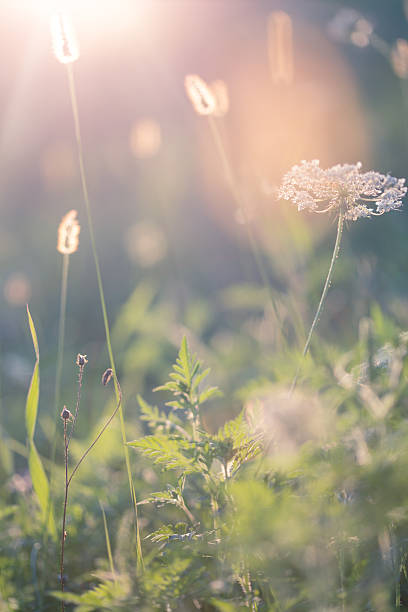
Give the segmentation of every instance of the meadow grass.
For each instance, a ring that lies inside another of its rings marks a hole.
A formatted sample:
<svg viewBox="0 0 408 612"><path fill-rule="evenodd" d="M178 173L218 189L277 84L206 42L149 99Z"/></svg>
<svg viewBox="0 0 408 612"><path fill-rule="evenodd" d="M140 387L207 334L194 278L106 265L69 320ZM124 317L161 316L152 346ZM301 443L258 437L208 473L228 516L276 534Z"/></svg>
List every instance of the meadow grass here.
<svg viewBox="0 0 408 612"><path fill-rule="evenodd" d="M300 358L296 340L285 338L281 314L277 309L262 251L247 215L247 200L236 176L220 126L220 120L228 110L228 91L223 84L209 85L195 75L186 76L186 89L196 111L206 117L232 199L243 215L250 248L269 300L256 282L222 303L224 319L219 327L209 317L207 328L191 325L181 340L180 325L164 330L171 341L157 349L155 331L167 325L168 304L160 293L152 307L154 290L136 292L122 308L123 375L129 388L140 354L148 355L155 369L155 379L175 361L165 383L137 398L137 438L129 439L130 424L124 418L122 392L116 370L86 174L73 65L80 53L70 24L59 14L52 22L56 58L66 66L82 192L98 286L109 364L101 378L104 387L112 380L116 402L95 430L79 429L82 389L93 381L86 376L87 355L77 354L78 377L72 411L60 404L70 255L76 251L79 227L71 210L63 219L67 233L57 249L63 254L54 400L60 435L52 434L50 459L37 451L40 390L40 346L34 321L27 306L28 324L36 358L25 405L26 446L8 438L6 450L25 457L30 476L15 473L0 495L0 610L53 610L58 600L62 608L87 612L109 610L236 612L313 612L383 612L408 608L408 498L405 481L408 464L408 334L374 302L359 320L358 337L346 348L340 336L329 342L315 333L329 293L346 223L378 216L399 209L406 194L405 180L371 170L363 172L361 163L339 164L323 170L318 160L302 161L287 171L277 192L285 207L295 205L301 215L322 214L337 220L337 233L327 274L324 262L319 268L323 288ZM268 19L268 50L273 80L291 86L294 76L291 19L280 11ZM353 22L354 40L375 44L375 35L361 20ZM274 314L273 353L261 336L269 306ZM117 413L126 467L112 426ZM62 498L61 534L57 528L55 501ZM101 414L99 392L93 386L88 392ZM128 340L136 331L146 352ZM213 368L206 367L194 350L197 345ZM227 385L225 397L216 385L220 380ZM58 462L56 452L63 450L63 463ZM175 338L182 341L174 356ZM128 402L136 404L136 392ZM141 524L145 535L141 547Z"/></svg>

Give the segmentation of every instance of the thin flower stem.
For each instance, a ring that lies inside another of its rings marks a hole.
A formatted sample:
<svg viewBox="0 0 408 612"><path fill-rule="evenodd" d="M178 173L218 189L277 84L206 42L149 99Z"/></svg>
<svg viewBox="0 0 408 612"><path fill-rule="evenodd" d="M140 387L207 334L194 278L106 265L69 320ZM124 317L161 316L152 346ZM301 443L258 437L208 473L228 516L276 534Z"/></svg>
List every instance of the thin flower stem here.
<svg viewBox="0 0 408 612"><path fill-rule="evenodd" d="M107 551L110 567L111 572L114 583L116 584L117 582L116 572L114 566L112 551L108 528L105 510L100 500L99 499L99 503L102 513L104 526L105 536Z"/></svg>
<svg viewBox="0 0 408 612"><path fill-rule="evenodd" d="M68 448L73 434L77 419L78 415L81 397L82 385L84 366L85 365L81 365L80 367L79 365L79 374L78 387L76 404L75 411L71 428L70 432L68 436L67 446Z"/></svg>
<svg viewBox="0 0 408 612"><path fill-rule="evenodd" d="M57 427L60 417L60 408L61 386L64 348L65 328L66 313L67 293L67 285L69 266L69 254L64 254L62 261L61 289L60 300L60 307L58 333L57 358L56 363L56 372L54 396L54 426L52 440L50 463L50 481L48 505L48 516L51 511L53 485L53 481L57 442ZM44 531L43 544L44 546L47 539L47 532Z"/></svg>
<svg viewBox="0 0 408 612"><path fill-rule="evenodd" d="M99 440L105 431L116 415L121 406L122 400L122 394L120 386L115 374L114 379L116 383L115 390L117 387L119 394L119 399L115 409L100 431L99 432L94 440L86 450L76 464L71 473L68 479L68 487L79 467L83 461L89 453Z"/></svg>
<svg viewBox="0 0 408 612"><path fill-rule="evenodd" d="M258 271L262 281L268 293L268 298L274 314L277 325L279 338L282 339L282 333L280 324L280 320L272 293L272 291L259 248L255 239L246 210L246 203L239 189L235 180L231 162L228 157L217 122L210 114L208 119L211 132L223 166L225 177L237 206L244 218L244 224L247 232L247 236Z"/></svg>
<svg viewBox="0 0 408 612"><path fill-rule="evenodd" d="M92 216L87 185L83 154L83 150L81 134L78 108L72 64L66 64L67 69L69 89L74 122L80 173L83 194L87 217L92 249L96 271L98 287L99 292L106 337L107 348L111 367L115 375L116 372L115 365L111 342L110 331L105 300L99 262L94 233ZM117 383L116 374L114 380L116 399L119 406L119 413L122 439L131 498L133 506L135 519L137 558L137 567L139 572L143 570L143 559L141 543L136 495L131 470L129 452L127 444L123 410Z"/></svg>
<svg viewBox="0 0 408 612"><path fill-rule="evenodd" d="M63 513L61 541L60 573L61 591L64 592L64 557L65 537L66 516L68 496L68 489L69 485L68 478L68 454L67 431L67 419L64 419L64 450L65 472L65 491ZM61 603L61 608L62 612L64 612L65 608L65 604L63 599Z"/></svg>
<svg viewBox="0 0 408 612"><path fill-rule="evenodd" d="M330 285L333 273L335 262L338 256L340 247L344 222L344 212L340 209L337 228L337 234L334 248L329 269L321 296L320 301L313 320L302 354L302 359L305 357L309 349L313 333L316 327L324 305ZM301 364L299 364L297 371L292 383L290 391L290 395L292 394L296 386L300 371Z"/></svg>
<svg viewBox="0 0 408 612"><path fill-rule="evenodd" d="M70 438L67 437L67 428L68 418L63 418L64 426L64 448L65 470L65 491L63 513L61 541L60 574L61 586L61 591L64 592L64 579L63 575L65 542L66 535L65 531L66 521L67 507L69 487L79 467L89 453L99 440L116 415L121 406L122 398L122 394L119 382L113 373L116 384L114 389L118 388L119 399L115 409L93 441L79 459L68 478L68 453ZM80 390L82 383L83 365L80 368L80 375L78 391L77 407L76 414L78 413L81 394ZM62 599L62 612L64 611L65 607L64 601ZM72 436L73 425L70 432Z"/></svg>
<svg viewBox="0 0 408 612"><path fill-rule="evenodd" d="M60 412L60 405L61 383L63 363L65 328L66 314L67 292L67 285L69 266L69 254L64 254L63 257L62 269L61 286L60 311L59 318L58 339L55 386L54 399L54 408L56 417L55 426L57 424ZM54 436L53 453L51 458L54 462L56 449L56 436Z"/></svg>

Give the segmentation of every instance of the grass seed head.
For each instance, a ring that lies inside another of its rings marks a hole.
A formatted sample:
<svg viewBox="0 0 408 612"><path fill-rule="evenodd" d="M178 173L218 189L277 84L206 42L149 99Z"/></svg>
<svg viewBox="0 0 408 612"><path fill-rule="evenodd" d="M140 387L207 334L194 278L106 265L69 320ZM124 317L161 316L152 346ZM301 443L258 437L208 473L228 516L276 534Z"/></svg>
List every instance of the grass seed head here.
<svg viewBox="0 0 408 612"><path fill-rule="evenodd" d="M58 229L58 235L57 250L63 254L71 254L77 251L79 243L80 226L77 219L77 210L70 210L62 219Z"/></svg>
<svg viewBox="0 0 408 612"><path fill-rule="evenodd" d="M72 63L80 57L79 46L72 23L65 13L60 12L53 15L50 22L51 33L53 50L57 60L63 64L67 64Z"/></svg>
<svg viewBox="0 0 408 612"><path fill-rule="evenodd" d="M212 115L216 108L216 100L214 95L207 83L197 75L187 75L185 78L185 86L187 94L191 101L194 109L199 115Z"/></svg>

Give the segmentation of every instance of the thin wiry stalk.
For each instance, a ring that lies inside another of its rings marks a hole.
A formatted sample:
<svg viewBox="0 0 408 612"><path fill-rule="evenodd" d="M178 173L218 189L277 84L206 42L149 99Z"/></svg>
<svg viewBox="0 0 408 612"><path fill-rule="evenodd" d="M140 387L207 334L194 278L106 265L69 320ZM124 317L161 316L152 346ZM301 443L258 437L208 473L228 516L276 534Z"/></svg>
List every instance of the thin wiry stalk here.
<svg viewBox="0 0 408 612"><path fill-rule="evenodd" d="M77 100L75 86L72 64L66 64L67 69L70 97L73 115L81 181L82 188L87 217L92 249L96 271L99 294L103 317L108 353L111 367L114 374L116 373L115 365L111 342L110 331L105 300L98 256L97 252L90 204L85 170ZM134 510L137 548L137 567L140 572L143 568L143 558L142 554L136 495L133 482L130 463L129 451L127 444L124 419L117 380L115 374L114 380L116 399L119 406L119 411L122 439L131 498Z"/></svg>
<svg viewBox="0 0 408 612"><path fill-rule="evenodd" d="M48 515L51 511L54 469L57 444L57 426L60 416L61 383L63 362L66 314L67 294L67 286L69 266L69 254L64 254L62 261L61 289L60 298L60 307L58 333L57 358L56 363L56 372L54 396L54 413L55 417L53 434L52 436L50 480L48 507ZM45 545L48 535L46 530L44 530L43 543Z"/></svg>
<svg viewBox="0 0 408 612"><path fill-rule="evenodd" d="M99 499L99 503L101 510L103 518L105 535L106 545L110 568L113 580L116 584L117 580L114 565L112 551L107 523L106 514L102 504Z"/></svg>
<svg viewBox="0 0 408 612"><path fill-rule="evenodd" d="M344 222L344 212L340 210L337 227L337 234L330 265L324 286L318 306L302 353L302 361L309 349L313 333L316 327L324 305L330 285L333 273L335 262L338 256L340 247ZM299 364L296 374L291 385L290 394L292 394L296 386L300 371L301 364Z"/></svg>
<svg viewBox="0 0 408 612"><path fill-rule="evenodd" d="M104 432L112 421L116 415L121 406L122 400L122 394L119 382L113 372L115 384L115 389L118 388L119 399L113 412L93 441L79 459L68 478L68 453L71 436L67 437L67 428L68 418L63 417L64 427L64 448L65 470L65 489L63 513L61 541L60 574L61 586L61 591L64 592L64 576L63 578L65 542L66 535L65 531L69 487L79 467L89 453L99 440ZM78 383L77 405L76 414L78 414L81 395L83 366L80 366L80 377ZM62 612L65 610L65 605L62 599ZM71 435L73 428L74 422L71 429Z"/></svg>
<svg viewBox="0 0 408 612"><path fill-rule="evenodd" d="M81 397L82 383L83 377L84 365L80 365L79 368L79 376L77 396L75 411L70 432L68 438L68 446L69 446L74 430L76 423L78 415Z"/></svg>
<svg viewBox="0 0 408 612"><path fill-rule="evenodd" d="M66 520L66 516L68 496L68 452L67 429L67 419L64 419L64 450L65 472L65 490L63 512L61 539L60 571L61 591L64 592L64 556L65 540L66 536L65 532ZM64 612L65 608L65 604L63 600L61 606L62 612Z"/></svg>
<svg viewBox="0 0 408 612"><path fill-rule="evenodd" d="M225 177L234 199L237 206L241 212L244 218L244 222L250 247L262 281L268 293L269 301L273 311L278 330L279 338L282 339L282 334L280 326L280 320L272 293L270 283L262 260L262 256L259 249L250 224L246 210L246 203L237 185L231 163L227 154L216 119L209 114L208 119L211 132L223 166Z"/></svg>
<svg viewBox="0 0 408 612"><path fill-rule="evenodd" d="M61 286L60 309L59 318L58 339L55 383L54 400L54 408L56 419L59 418L60 406L61 384L63 361L65 329L66 314L67 292L67 285L69 265L69 254L64 254L63 257L62 269ZM55 460L56 444L56 437L54 434L54 440L51 459L53 461ZM57 419L55 422L55 432L57 428Z"/></svg>
<svg viewBox="0 0 408 612"><path fill-rule="evenodd" d="M73 469L69 478L68 479L68 486L69 486L76 472L83 461L89 453L99 440L104 432L107 428L120 409L122 404L122 394L120 386L115 374L114 379L116 383L114 388L118 388L119 398L118 402L114 411L97 435L93 442L90 445L83 454Z"/></svg>

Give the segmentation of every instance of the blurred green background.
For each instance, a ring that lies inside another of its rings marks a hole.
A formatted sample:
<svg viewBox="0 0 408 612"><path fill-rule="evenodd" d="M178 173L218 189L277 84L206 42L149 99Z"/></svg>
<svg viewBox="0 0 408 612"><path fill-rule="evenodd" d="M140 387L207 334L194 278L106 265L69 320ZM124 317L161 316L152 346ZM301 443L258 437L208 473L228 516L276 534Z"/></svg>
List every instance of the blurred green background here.
<svg viewBox="0 0 408 612"><path fill-rule="evenodd" d="M223 78L229 89L230 109L221 126L240 187L246 195L250 219L289 340L298 346L315 310L336 232L332 220L297 212L290 203L277 201L274 193L283 173L301 159L320 158L322 166L361 160L365 168L407 177L408 117L407 81L396 75L378 39L390 46L408 34L408 24L401 0L369 0L345 3L304 0L261 1L86 0L70 4L82 55L74 65L89 185L105 290L119 372L126 397L126 416L130 423L137 412L136 393L146 394L166 376L183 332L213 369L213 379L227 392L216 418L238 405L241 390L252 377L270 378L277 339L276 323L266 307L265 291L217 155L206 119L195 114L184 90L184 75L195 72L209 82ZM62 215L76 207L82 227L79 251L71 256L62 403L72 405L76 352L89 355L88 386L91 390L108 363L94 269L81 193L66 74L51 52L48 16L54 3L2 0L0 7L1 38L0 93L0 177L1 423L7 435L24 442L23 410L34 359L24 306L28 302L39 333L42 375L39 445L47 455L46 431L52 418L60 284L62 258L56 250L56 231ZM375 301L403 327L407 322L407 212L403 210L381 218L349 224L332 288L318 332L346 349L356 340L358 322ZM270 60L274 42L268 41L268 16L282 9L292 18L294 79L289 83L275 82ZM348 37L334 36L330 24L344 8L357 10L372 24L378 45L355 46ZM100 411L99 395L85 391L84 419L93 424ZM293 328L293 312L298 315L297 333Z"/></svg>

